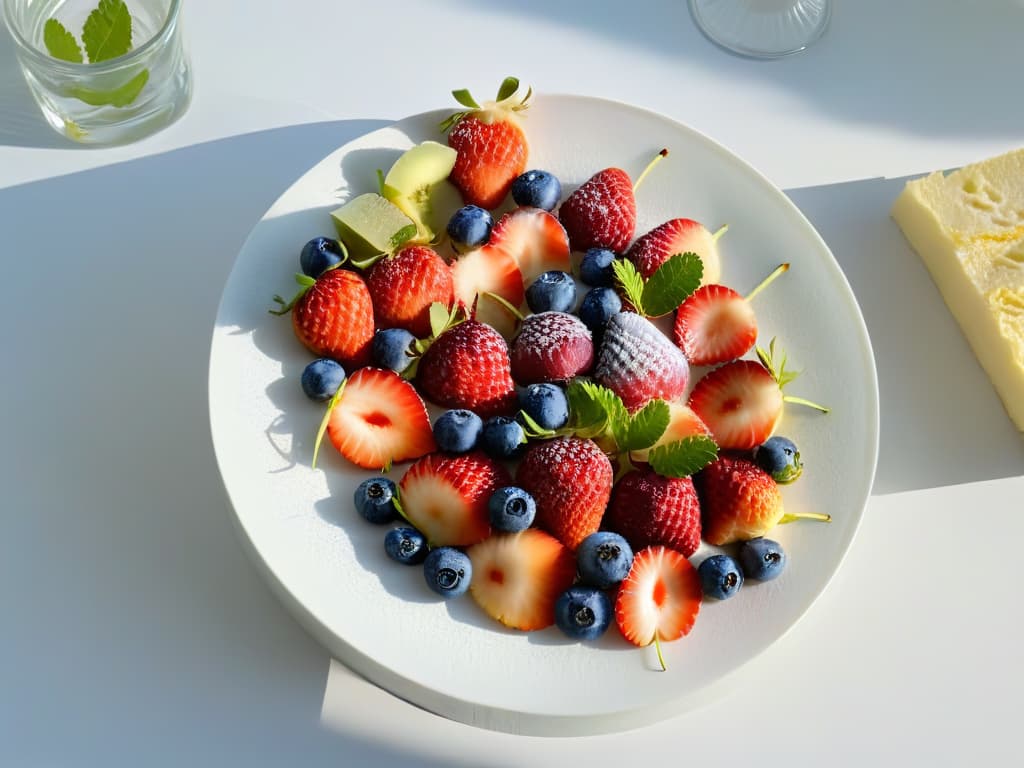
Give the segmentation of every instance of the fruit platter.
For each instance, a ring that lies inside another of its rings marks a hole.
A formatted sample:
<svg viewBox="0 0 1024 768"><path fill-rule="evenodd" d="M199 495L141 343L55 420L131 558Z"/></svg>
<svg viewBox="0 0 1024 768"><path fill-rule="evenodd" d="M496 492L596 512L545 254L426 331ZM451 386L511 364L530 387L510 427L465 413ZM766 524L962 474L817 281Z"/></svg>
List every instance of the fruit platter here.
<svg viewBox="0 0 1024 768"><path fill-rule="evenodd" d="M297 618L338 658L377 684L419 706L474 725L515 732L563 735L623 730L694 707L792 627L826 587L853 540L873 479L878 447L878 390L870 343L850 286L822 240L785 195L727 150L679 123L631 106L591 98L537 94L509 77L490 101L454 90L452 107L406 119L348 143L317 164L284 193L253 230L228 278L213 334L209 383L212 438L233 517L260 571Z"/></svg>

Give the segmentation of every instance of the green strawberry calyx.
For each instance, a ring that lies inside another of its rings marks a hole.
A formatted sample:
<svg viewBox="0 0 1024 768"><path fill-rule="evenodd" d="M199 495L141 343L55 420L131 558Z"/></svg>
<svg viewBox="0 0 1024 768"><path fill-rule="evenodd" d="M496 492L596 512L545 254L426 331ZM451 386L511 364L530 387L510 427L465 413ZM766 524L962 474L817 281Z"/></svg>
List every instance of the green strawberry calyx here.
<svg viewBox="0 0 1024 768"><path fill-rule="evenodd" d="M445 133L465 117L472 115L480 118L485 122L493 122L499 119L504 119L511 115L516 115L526 110L532 97L532 88L528 88L526 94L520 98L517 94L520 88L519 78L509 76L504 79L498 89L495 100L481 105L473 97L468 89L453 90L452 94L456 101L467 109L453 114L440 123L440 130Z"/></svg>
<svg viewBox="0 0 1024 768"><path fill-rule="evenodd" d="M785 369L788 360L784 351L776 349L776 338L772 337L768 350L758 346L756 350L758 358L777 383L780 389L785 393L785 387L799 376L800 372ZM784 402L802 405L815 409L823 413L829 413L831 409L827 407L804 398L784 394L783 398Z"/></svg>

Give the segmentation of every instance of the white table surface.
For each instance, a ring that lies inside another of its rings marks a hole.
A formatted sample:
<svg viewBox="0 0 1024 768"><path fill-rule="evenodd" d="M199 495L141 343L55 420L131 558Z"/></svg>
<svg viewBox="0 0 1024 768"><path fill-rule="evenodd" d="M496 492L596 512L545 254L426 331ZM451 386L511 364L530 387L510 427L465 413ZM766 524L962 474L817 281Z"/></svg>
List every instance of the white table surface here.
<svg viewBox="0 0 1024 768"><path fill-rule="evenodd" d="M670 759L680 764L861 765L871 758L938 766L1018 758L1018 692L1024 685L1019 560L1024 531L1024 446L924 270L886 214L906 175L955 166L1024 144L1018 53L1024 18L1023 0L836 0L831 27L815 48L785 60L760 63L731 56L709 44L693 27L684 2L401 0L372 4L316 0L276 4L191 0L184 23L195 74L195 101L181 122L138 144L100 151L75 148L47 131L15 68L11 41L0 31L0 228L3 438L0 455L0 765L245 765L610 766ZM872 335L880 379L882 426L877 482L857 538L837 577L809 613L781 642L730 678L728 690L696 711L642 729L601 737L549 739L494 733L436 717L376 688L331 659L282 608L245 557L225 509L207 422L206 375L211 329L222 284L249 229L284 188L331 148L404 115L446 106L453 86L488 92L507 73L549 92L576 92L636 103L692 125L737 152L789 193L826 239L851 281Z"/></svg>

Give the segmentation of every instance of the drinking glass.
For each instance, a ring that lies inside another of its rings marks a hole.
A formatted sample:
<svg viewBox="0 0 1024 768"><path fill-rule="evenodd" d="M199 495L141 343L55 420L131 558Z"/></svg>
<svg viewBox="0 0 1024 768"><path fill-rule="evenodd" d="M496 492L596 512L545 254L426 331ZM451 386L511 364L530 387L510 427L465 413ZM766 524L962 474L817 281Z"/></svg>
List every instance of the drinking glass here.
<svg viewBox="0 0 1024 768"><path fill-rule="evenodd" d="M16 56L33 96L50 126L74 141L89 144L114 144L137 140L173 122L186 110L191 98L191 73L183 46L179 21L181 0L3 0L4 17L14 41ZM125 49L102 41L125 40L125 25L131 30L126 52L112 58L108 57ZM54 57L56 38L62 58ZM114 29L118 34L104 35Z"/></svg>
<svg viewBox="0 0 1024 768"><path fill-rule="evenodd" d="M802 51L821 36L828 23L831 12L831 0L689 0L691 13L697 25L707 37L720 46L742 55L758 58L775 58Z"/></svg>

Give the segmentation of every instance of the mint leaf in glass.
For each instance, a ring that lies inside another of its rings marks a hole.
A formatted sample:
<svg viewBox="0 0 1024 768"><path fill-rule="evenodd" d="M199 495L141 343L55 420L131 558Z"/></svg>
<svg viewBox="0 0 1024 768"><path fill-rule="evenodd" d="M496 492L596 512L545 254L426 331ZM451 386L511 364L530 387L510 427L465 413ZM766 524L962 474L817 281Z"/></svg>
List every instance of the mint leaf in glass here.
<svg viewBox="0 0 1024 768"><path fill-rule="evenodd" d="M132 18L124 0L100 0L98 7L89 14L83 27L82 40L91 63L97 63L119 57L129 52L132 47Z"/></svg>
<svg viewBox="0 0 1024 768"><path fill-rule="evenodd" d="M74 35L69 31L57 20L52 18L47 20L44 26L44 43L50 56L60 60L75 63L83 63L83 53Z"/></svg>

